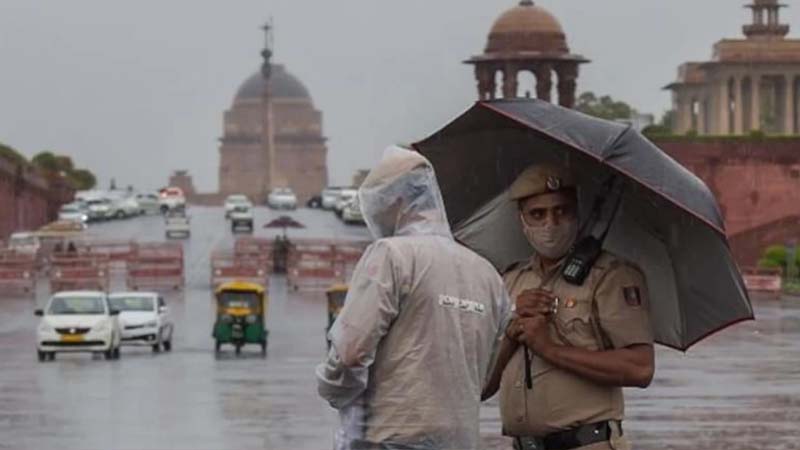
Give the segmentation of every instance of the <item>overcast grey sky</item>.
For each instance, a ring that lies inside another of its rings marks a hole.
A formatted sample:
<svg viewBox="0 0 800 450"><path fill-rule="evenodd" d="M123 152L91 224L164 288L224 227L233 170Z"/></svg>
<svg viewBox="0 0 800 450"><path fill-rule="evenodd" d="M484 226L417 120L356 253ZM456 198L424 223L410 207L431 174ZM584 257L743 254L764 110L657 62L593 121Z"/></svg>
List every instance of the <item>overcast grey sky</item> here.
<svg viewBox="0 0 800 450"><path fill-rule="evenodd" d="M329 168L333 182L347 182L355 169L372 165L387 144L422 138L468 107L476 98L472 69L460 61L484 49L486 34L497 15L518 2L514 0L275 0L128 0L0 0L0 140L30 155L45 148L71 155L77 164L95 171L105 186L112 175L121 184L149 188L161 187L174 168L190 169L200 190L217 189L218 139L221 133L223 111L229 107L238 85L258 67L262 37L259 26L271 15L276 23L276 59L307 84L317 107L324 112L324 130L329 139ZM642 111L660 114L669 107L669 96L660 89L675 77L677 66L684 61L709 59L713 43L723 37L741 37L741 25L749 19L742 0L537 0L562 21L572 50L594 61L583 68L578 87L624 100ZM786 1L793 7L784 12L784 23L800 24L800 8L795 0Z"/></svg>

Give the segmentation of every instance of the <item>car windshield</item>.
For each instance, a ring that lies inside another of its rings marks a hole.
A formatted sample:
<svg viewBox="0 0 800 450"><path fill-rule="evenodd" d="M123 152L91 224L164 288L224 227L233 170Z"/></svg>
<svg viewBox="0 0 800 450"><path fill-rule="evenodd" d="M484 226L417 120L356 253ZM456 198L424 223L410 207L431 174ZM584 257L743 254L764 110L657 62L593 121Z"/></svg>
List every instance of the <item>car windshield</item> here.
<svg viewBox="0 0 800 450"><path fill-rule="evenodd" d="M234 208L234 212L240 212L244 213L249 211L250 210L250 206L245 204L243 205L239 205Z"/></svg>
<svg viewBox="0 0 800 450"><path fill-rule="evenodd" d="M124 297L113 297L109 299L110 307L119 311L154 311L154 300L152 297L138 296L129 296Z"/></svg>
<svg viewBox="0 0 800 450"><path fill-rule="evenodd" d="M55 315L84 315L105 314L106 311L103 298L99 297L55 297L51 302L48 310L48 314Z"/></svg>
<svg viewBox="0 0 800 450"><path fill-rule="evenodd" d="M230 196L227 201L230 203L245 203L249 201L247 197L242 195L238 195L234 196Z"/></svg>
<svg viewBox="0 0 800 450"><path fill-rule="evenodd" d="M74 213L79 212L79 211L78 207L74 206L64 206L61 208L61 212L64 213Z"/></svg>
<svg viewBox="0 0 800 450"><path fill-rule="evenodd" d="M221 294L219 298L219 305L229 308L242 308L257 309L259 305L259 296L253 292L244 292L226 291Z"/></svg>
<svg viewBox="0 0 800 450"><path fill-rule="evenodd" d="M36 245L36 238L32 236L13 236L10 238L9 245L12 247L17 247L32 246Z"/></svg>

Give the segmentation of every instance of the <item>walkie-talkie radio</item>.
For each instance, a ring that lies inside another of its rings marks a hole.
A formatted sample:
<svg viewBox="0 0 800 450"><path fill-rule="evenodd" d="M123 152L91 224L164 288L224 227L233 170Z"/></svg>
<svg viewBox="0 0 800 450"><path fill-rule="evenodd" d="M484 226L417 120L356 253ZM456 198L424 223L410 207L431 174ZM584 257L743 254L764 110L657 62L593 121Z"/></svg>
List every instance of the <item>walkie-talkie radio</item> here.
<svg viewBox="0 0 800 450"><path fill-rule="evenodd" d="M579 286L582 285L602 251L602 241L590 235L583 239L577 243L565 262L562 272L563 277L568 283Z"/></svg>
<svg viewBox="0 0 800 450"><path fill-rule="evenodd" d="M606 224L605 230L599 238L595 237L591 233L602 212L602 208L605 202L605 196L598 197L589 218L581 231L581 235L588 230L589 234L578 242L573 248L567 257L562 269L562 275L565 281L574 285L581 286L589 275L593 266L601 254L603 243L609 232L613 221L620 206L622 194L621 189L617 193L616 203L613 211ZM607 194L612 191L615 178L611 178L606 182Z"/></svg>

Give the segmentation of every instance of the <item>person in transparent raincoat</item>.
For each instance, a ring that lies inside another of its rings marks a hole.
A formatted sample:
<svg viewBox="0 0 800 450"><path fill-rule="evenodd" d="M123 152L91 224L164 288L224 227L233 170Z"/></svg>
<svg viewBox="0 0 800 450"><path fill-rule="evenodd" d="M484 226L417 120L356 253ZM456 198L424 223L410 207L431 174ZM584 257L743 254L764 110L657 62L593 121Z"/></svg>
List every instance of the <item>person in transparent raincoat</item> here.
<svg viewBox="0 0 800 450"><path fill-rule="evenodd" d="M359 200L368 228L376 241L366 249L353 274L344 307L328 334L332 344L327 360L316 369L319 394L340 412L341 426L335 437L335 449L476 449L479 445L479 416L481 389L488 375L510 306L502 280L488 261L455 241L449 227L441 195L431 163L418 153L391 146L377 167L372 170L359 190Z"/></svg>

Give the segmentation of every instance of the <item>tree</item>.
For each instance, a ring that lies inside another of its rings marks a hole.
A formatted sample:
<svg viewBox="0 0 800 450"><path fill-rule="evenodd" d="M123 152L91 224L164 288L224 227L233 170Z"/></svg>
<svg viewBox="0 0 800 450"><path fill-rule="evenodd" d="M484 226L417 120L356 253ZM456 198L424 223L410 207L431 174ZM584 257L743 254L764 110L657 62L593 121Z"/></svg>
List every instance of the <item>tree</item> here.
<svg viewBox="0 0 800 450"><path fill-rule="evenodd" d="M636 111L631 106L624 102L620 101L616 101L609 96L603 96L598 98L593 92L589 91L581 94L578 98L575 109L585 114L608 120L625 119L631 118Z"/></svg>
<svg viewBox="0 0 800 450"><path fill-rule="evenodd" d="M75 168L73 161L69 156L56 154L50 151L44 151L39 153L32 158L32 164L44 172L53 175L62 175L72 184L75 189L82 190L92 189L96 184L96 178L94 174L88 170Z"/></svg>
<svg viewBox="0 0 800 450"><path fill-rule="evenodd" d="M76 169L70 173L69 178L75 189L80 190L89 190L95 187L97 182L96 178L93 173L88 170L84 169Z"/></svg>
<svg viewBox="0 0 800 450"><path fill-rule="evenodd" d="M4 144L0 143L0 158L5 159L13 163L18 165L22 165L27 164L27 160L23 155L13 148Z"/></svg>
<svg viewBox="0 0 800 450"><path fill-rule="evenodd" d="M774 245L767 248L761 258L758 262L758 266L764 268L778 268L782 269L783 273L787 273L787 248L783 245ZM795 266L800 265L800 252L795 253Z"/></svg>
<svg viewBox="0 0 800 450"><path fill-rule="evenodd" d="M44 151L37 154L32 158L31 162L37 167L46 171L51 172L59 172L59 163L57 157L53 153L48 151Z"/></svg>

